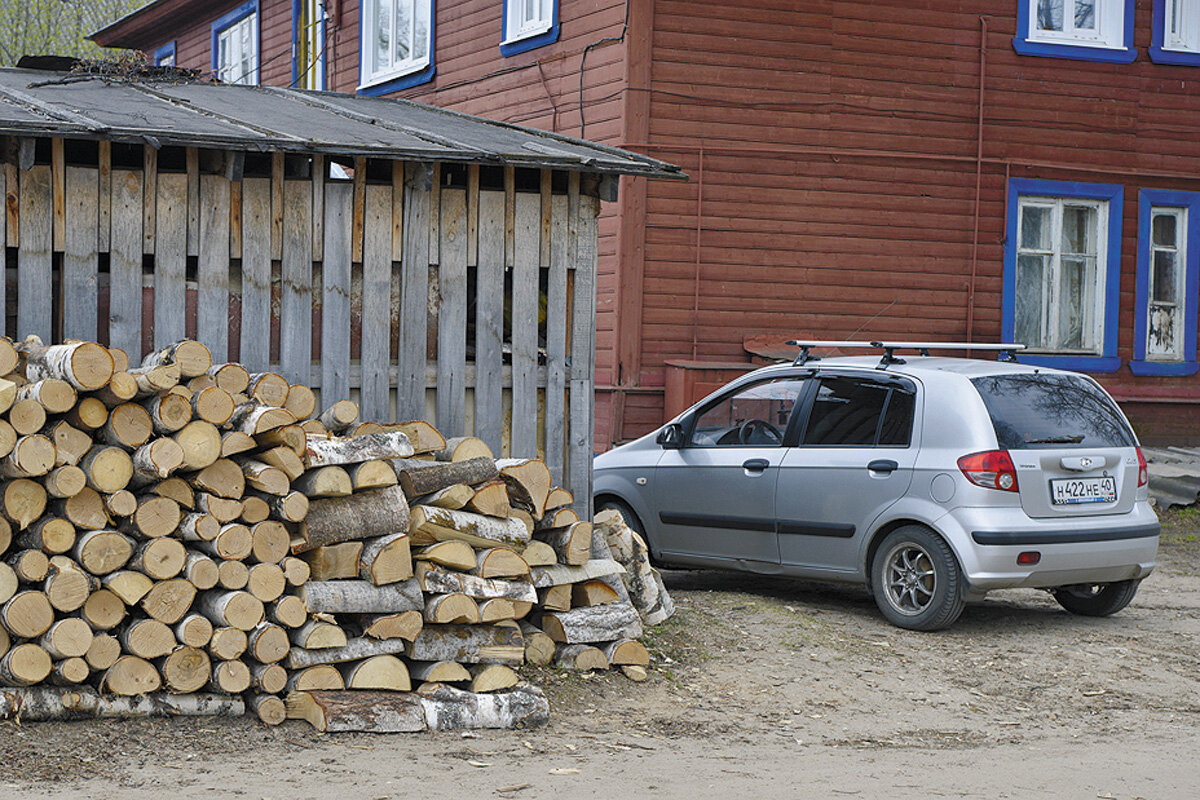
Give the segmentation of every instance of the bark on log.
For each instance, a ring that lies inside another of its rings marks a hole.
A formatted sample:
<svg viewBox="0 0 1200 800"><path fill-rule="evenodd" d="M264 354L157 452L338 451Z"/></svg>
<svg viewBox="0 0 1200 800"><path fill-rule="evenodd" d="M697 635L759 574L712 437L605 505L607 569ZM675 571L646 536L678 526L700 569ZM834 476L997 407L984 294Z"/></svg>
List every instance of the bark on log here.
<svg viewBox="0 0 1200 800"><path fill-rule="evenodd" d="M281 497L270 497L268 500L271 510L272 517L284 522L298 523L305 520L310 506L310 501L306 495L298 491L293 491Z"/></svg>
<svg viewBox="0 0 1200 800"><path fill-rule="evenodd" d="M194 512L184 515L176 533L181 540L189 542L201 542L212 541L220 533L221 525L211 514Z"/></svg>
<svg viewBox="0 0 1200 800"><path fill-rule="evenodd" d="M28 688L0 687L0 719L30 721L62 721L82 719L94 719L191 716L210 716L239 717L244 714L244 703L240 697L205 694L178 695L154 694L129 697L107 697L88 687L60 688L37 686Z"/></svg>
<svg viewBox="0 0 1200 800"><path fill-rule="evenodd" d="M285 701L289 718L306 720L319 732L361 731L377 733L415 732L426 730L425 710L420 697L410 693L312 690L290 692Z"/></svg>
<svg viewBox="0 0 1200 800"><path fill-rule="evenodd" d="M538 625L557 642L572 644L606 642L618 639L637 639L643 634L640 617L632 605L624 603L571 609L565 612L546 612L540 615Z"/></svg>
<svg viewBox="0 0 1200 800"><path fill-rule="evenodd" d="M549 705L540 688L527 684L521 684L508 691L486 694L481 694L462 691L449 686L439 686L430 693L420 695L427 728L432 730L499 729L532 728L546 724L549 719Z"/></svg>
<svg viewBox="0 0 1200 800"><path fill-rule="evenodd" d="M606 670L610 668L610 664L602 651L596 647L585 644L564 644L558 646L554 661L559 668L581 671Z"/></svg>
<svg viewBox="0 0 1200 800"><path fill-rule="evenodd" d="M556 565L541 567L531 567L531 579L535 588L542 588L564 584L575 583L591 579L600 578L610 575L619 575L624 572L624 568L614 560L592 559L587 564L580 566Z"/></svg>
<svg viewBox="0 0 1200 800"><path fill-rule="evenodd" d="M247 390L250 395L265 405L282 407L286 399L288 390L290 386L287 380L274 372L251 373Z"/></svg>
<svg viewBox="0 0 1200 800"><path fill-rule="evenodd" d="M147 415L147 420L151 425L153 432L160 436L168 436L177 432L189 423L193 417L193 403L178 394L168 392L154 396L144 403L144 410ZM198 417L207 421L212 421L202 417Z"/></svg>
<svg viewBox="0 0 1200 800"><path fill-rule="evenodd" d="M18 534L16 541L18 547L39 550L50 555L66 553L74 546L77 534L75 528L68 520L51 516L41 518L27 530ZM8 542L0 549L0 553L8 549Z"/></svg>
<svg viewBox="0 0 1200 800"><path fill-rule="evenodd" d="M186 579L198 590L203 591L212 588L217 585L219 574L217 563L211 558L201 553L190 551L187 557L182 575Z"/></svg>
<svg viewBox="0 0 1200 800"><path fill-rule="evenodd" d="M244 631L253 630L264 618L264 607L262 602L247 592L233 591L225 592L211 591L201 595L198 605L201 612L205 614L215 625L223 627L228 626Z"/></svg>
<svg viewBox="0 0 1200 800"><path fill-rule="evenodd" d="M519 624L524 640L525 662L537 666L544 666L550 663L555 657L557 645L545 632L528 622L522 620Z"/></svg>
<svg viewBox="0 0 1200 800"><path fill-rule="evenodd" d="M276 694L285 690L288 676L285 668L280 663L255 665L251 667L252 681L252 688L258 691L271 694Z"/></svg>
<svg viewBox="0 0 1200 800"><path fill-rule="evenodd" d="M669 618L674 612L674 604L664 585L660 574L650 564L649 550L641 537L626 526L618 511L606 510L596 515L595 529L604 536L613 557L626 568L622 579L631 601L647 625L655 625Z"/></svg>
<svg viewBox="0 0 1200 800"><path fill-rule="evenodd" d="M254 402L249 402L236 407L229 423L234 429L250 435L255 436L295 423L296 419L292 413L283 408Z"/></svg>
<svg viewBox="0 0 1200 800"><path fill-rule="evenodd" d="M211 666L211 660L205 651L195 646L179 645L169 654L156 661L155 665L162 676L164 686L170 693L185 694L200 691L209 681Z"/></svg>
<svg viewBox="0 0 1200 800"><path fill-rule="evenodd" d="M294 424L275 429L255 436L256 447L267 449L278 447L286 447L299 457L302 457L305 450L307 433L300 425Z"/></svg>
<svg viewBox="0 0 1200 800"><path fill-rule="evenodd" d="M546 502L551 488L551 478L549 470L543 461L532 459L510 459L496 460L496 466L509 489L510 497L515 502L526 506L536 520L544 515Z"/></svg>
<svg viewBox="0 0 1200 800"><path fill-rule="evenodd" d="M534 538L547 543L555 550L560 563L575 566L581 566L591 559L592 539L592 527L590 523L584 522L579 522L564 528L555 528L534 533Z"/></svg>
<svg viewBox="0 0 1200 800"><path fill-rule="evenodd" d="M436 460L446 462L463 461L475 458L483 458L494 459L494 455L489 446L479 438L468 436L462 436L448 439L445 446L434 454Z"/></svg>
<svg viewBox="0 0 1200 800"><path fill-rule="evenodd" d="M324 582L312 581L298 588L297 593L311 613L364 613L371 614L394 613L424 608L424 599L420 587L414 578L401 583L377 586L365 581L330 581Z"/></svg>
<svg viewBox="0 0 1200 800"><path fill-rule="evenodd" d="M500 663L519 666L524 657L524 646L519 627L515 623L471 626L455 625L424 626L420 634L404 649L409 659L427 661L456 661L462 663Z"/></svg>
<svg viewBox="0 0 1200 800"><path fill-rule="evenodd" d="M76 405L78 398L76 390L67 381L51 378L31 382L16 389L14 402L18 400L30 399L40 404L48 414L64 414L72 410ZM102 403L100 403L102 413L106 413Z"/></svg>
<svg viewBox="0 0 1200 800"><path fill-rule="evenodd" d="M75 389L83 391L94 391L104 386L112 376L115 367L112 355L102 346L93 342L79 342L55 345L47 347L38 342L23 346L26 359L26 376L31 382L49 378L56 378L70 383Z"/></svg>
<svg viewBox="0 0 1200 800"><path fill-rule="evenodd" d="M134 379L137 388L133 399L141 400L165 392L178 385L181 377L179 366L174 364L156 366L132 368L126 371Z"/></svg>
<svg viewBox="0 0 1200 800"><path fill-rule="evenodd" d="M379 639L360 637L348 640L342 647L311 649L292 647L284 661L285 666L290 670L304 669L315 665L334 664L357 661L378 655L403 653L407 647L404 639Z"/></svg>
<svg viewBox="0 0 1200 800"><path fill-rule="evenodd" d="M359 407L350 400L339 400L332 405L317 418L329 432L339 434L351 427L357 420L359 415Z"/></svg>
<svg viewBox="0 0 1200 800"><path fill-rule="evenodd" d="M530 540L529 532L521 522L511 519L497 519L467 512L424 506L416 506L412 509L410 529L414 544L425 544L449 539L462 540L476 548L504 547L520 551Z"/></svg>
<svg viewBox="0 0 1200 800"><path fill-rule="evenodd" d="M395 431L350 437L329 437L307 436L304 460L306 468L351 464L380 459L404 459L413 455L413 448L404 432Z"/></svg>
<svg viewBox="0 0 1200 800"><path fill-rule="evenodd" d="M406 533L396 533L365 540L358 561L356 574L361 580L368 581L375 585L383 585L405 580L413 576L409 539Z"/></svg>
<svg viewBox="0 0 1200 800"><path fill-rule="evenodd" d="M302 542L299 547L293 542L293 552L301 552L319 546L352 540L359 540L409 531L409 510L404 494L398 486L364 492L345 498L334 498L311 501L301 535Z"/></svg>
<svg viewBox="0 0 1200 800"><path fill-rule="evenodd" d="M516 581L493 579L487 579L472 575L454 572L428 562L419 562L416 569L416 578L423 591L434 593L449 593L458 592L473 598L485 599L494 598L505 598L516 601L537 603L537 595L532 584L527 581Z"/></svg>
<svg viewBox="0 0 1200 800"><path fill-rule="evenodd" d="M91 671L85 659L78 657L73 657L59 661L54 664L52 671L46 681L57 686L70 686L82 683L89 677Z"/></svg>
<svg viewBox="0 0 1200 800"><path fill-rule="evenodd" d="M143 367L153 367L171 364L177 364L180 370L181 377L190 378L205 374L212 365L212 355L206 346L199 342L192 340L182 340L166 346L158 351L147 355L142 362Z"/></svg>
<svg viewBox="0 0 1200 800"><path fill-rule="evenodd" d="M414 459L399 459L392 462L401 486L407 497L416 497L432 493L455 484L479 484L496 478L498 474L495 462L485 457L458 462L448 462L426 461Z"/></svg>

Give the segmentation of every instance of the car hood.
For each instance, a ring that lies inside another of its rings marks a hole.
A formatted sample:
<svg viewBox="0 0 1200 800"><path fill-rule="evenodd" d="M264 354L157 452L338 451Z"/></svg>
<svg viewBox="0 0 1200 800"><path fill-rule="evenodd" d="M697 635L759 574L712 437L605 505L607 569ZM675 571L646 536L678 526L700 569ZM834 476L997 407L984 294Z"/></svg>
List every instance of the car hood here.
<svg viewBox="0 0 1200 800"><path fill-rule="evenodd" d="M660 430L656 430L643 437L600 454L594 458L593 469L598 470L612 468L652 465L657 462L663 451L661 446L655 441Z"/></svg>

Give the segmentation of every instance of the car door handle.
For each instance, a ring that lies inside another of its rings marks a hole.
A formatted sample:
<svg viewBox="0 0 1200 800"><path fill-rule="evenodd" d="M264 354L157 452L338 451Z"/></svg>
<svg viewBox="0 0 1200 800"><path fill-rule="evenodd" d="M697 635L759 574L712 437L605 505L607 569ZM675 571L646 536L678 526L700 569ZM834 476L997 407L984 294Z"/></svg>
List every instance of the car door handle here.
<svg viewBox="0 0 1200 800"><path fill-rule="evenodd" d="M867 470L874 472L884 472L889 473L898 469L899 465L895 460L887 459L877 459L870 462L867 466Z"/></svg>
<svg viewBox="0 0 1200 800"><path fill-rule="evenodd" d="M742 466L746 471L756 473L761 473L770 466L770 462L766 459L762 458L753 458L743 462Z"/></svg>

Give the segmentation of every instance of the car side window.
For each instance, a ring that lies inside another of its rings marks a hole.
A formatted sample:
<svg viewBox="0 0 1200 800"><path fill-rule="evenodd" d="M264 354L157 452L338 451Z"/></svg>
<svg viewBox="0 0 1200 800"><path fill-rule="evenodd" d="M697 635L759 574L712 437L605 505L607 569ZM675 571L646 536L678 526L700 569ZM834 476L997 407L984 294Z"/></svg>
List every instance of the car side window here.
<svg viewBox="0 0 1200 800"><path fill-rule="evenodd" d="M807 446L908 446L911 436L915 395L912 390L899 385L845 376L829 376L821 378L812 404L803 441Z"/></svg>
<svg viewBox="0 0 1200 800"><path fill-rule="evenodd" d="M693 447L781 447L794 406L804 390L806 378L777 378L745 386L705 408L697 416L688 445Z"/></svg>

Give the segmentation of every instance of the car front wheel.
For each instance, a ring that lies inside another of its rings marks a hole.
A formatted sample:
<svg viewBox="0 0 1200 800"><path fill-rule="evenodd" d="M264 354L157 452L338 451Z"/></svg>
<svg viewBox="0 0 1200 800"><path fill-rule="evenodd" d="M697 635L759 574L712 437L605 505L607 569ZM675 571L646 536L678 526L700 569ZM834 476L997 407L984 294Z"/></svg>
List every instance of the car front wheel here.
<svg viewBox="0 0 1200 800"><path fill-rule="evenodd" d="M884 616L894 625L911 630L930 631L946 628L958 618L964 607L961 572L954 554L944 540L924 527L912 525L899 528L888 535L879 546L872 564L872 590L877 604Z"/></svg>
<svg viewBox="0 0 1200 800"><path fill-rule="evenodd" d="M1101 584L1083 584L1060 587L1052 591L1053 596L1062 607L1071 613L1084 616L1099 617L1112 615L1128 606L1136 594L1140 581L1135 580Z"/></svg>

